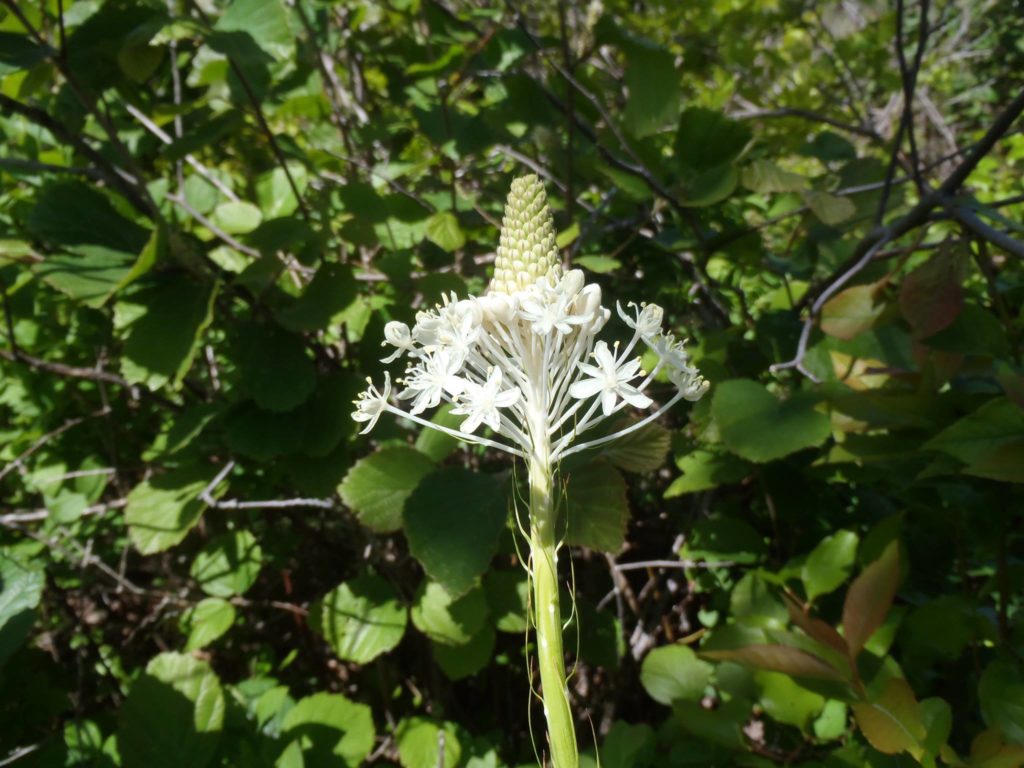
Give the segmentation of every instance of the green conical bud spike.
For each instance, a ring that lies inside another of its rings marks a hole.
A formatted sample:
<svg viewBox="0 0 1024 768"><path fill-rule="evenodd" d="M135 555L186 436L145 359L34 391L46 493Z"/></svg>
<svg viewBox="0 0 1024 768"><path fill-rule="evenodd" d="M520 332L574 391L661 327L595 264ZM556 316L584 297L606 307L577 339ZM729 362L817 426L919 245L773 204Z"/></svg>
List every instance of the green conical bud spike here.
<svg viewBox="0 0 1024 768"><path fill-rule="evenodd" d="M547 204L544 186L535 174L513 179L506 203L493 275L488 292L510 294L527 288L543 278L557 279L561 273L560 260L556 244L553 217Z"/></svg>

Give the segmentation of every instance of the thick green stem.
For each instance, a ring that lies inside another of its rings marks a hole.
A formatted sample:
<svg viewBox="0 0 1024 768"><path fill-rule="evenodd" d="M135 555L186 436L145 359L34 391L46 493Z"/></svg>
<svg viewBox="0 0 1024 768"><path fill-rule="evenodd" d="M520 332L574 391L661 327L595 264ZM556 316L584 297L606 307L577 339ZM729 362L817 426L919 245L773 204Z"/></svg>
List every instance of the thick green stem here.
<svg viewBox="0 0 1024 768"><path fill-rule="evenodd" d="M543 705L547 724L551 764L555 768L578 768L579 759L572 714L568 699L562 637L562 623L557 572L557 555L556 512L552 494L552 471L547 451L542 451L531 458L529 466L530 498L530 537L533 589L533 614L536 630Z"/></svg>

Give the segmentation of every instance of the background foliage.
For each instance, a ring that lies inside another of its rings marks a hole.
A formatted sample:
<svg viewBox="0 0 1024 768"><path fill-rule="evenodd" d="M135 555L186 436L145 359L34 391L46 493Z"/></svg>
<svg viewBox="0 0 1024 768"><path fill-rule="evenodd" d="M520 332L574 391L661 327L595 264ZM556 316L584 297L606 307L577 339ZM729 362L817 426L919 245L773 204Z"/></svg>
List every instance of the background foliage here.
<svg viewBox="0 0 1024 768"><path fill-rule="evenodd" d="M509 512L517 478L501 460L393 422L357 439L350 402L367 374L380 380L382 326L454 292L483 290L509 180L530 170L545 178L567 263L584 268L611 300L655 299L687 334L712 393L635 438L564 466L576 612L568 646L579 650L571 689L583 741L596 733L603 765L1024 766L1022 493L1024 441L1022 218L1024 10L1020 0L852 1L493 3L440 0L4 0L0 14L0 271L5 333L0 355L0 764L24 766L512 766L533 764L523 579Z"/></svg>

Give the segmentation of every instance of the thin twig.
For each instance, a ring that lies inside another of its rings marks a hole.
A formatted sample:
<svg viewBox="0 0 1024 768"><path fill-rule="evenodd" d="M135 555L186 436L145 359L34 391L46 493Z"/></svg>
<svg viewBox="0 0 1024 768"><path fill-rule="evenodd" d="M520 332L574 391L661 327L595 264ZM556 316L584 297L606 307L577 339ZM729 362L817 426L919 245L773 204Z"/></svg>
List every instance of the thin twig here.
<svg viewBox="0 0 1024 768"><path fill-rule="evenodd" d="M23 461L49 442L74 427L88 420L105 415L110 412L108 408L103 408L90 414L69 419L59 427L46 433L39 438L28 448L12 461L0 470L0 480L15 469L25 466Z"/></svg>
<svg viewBox="0 0 1024 768"><path fill-rule="evenodd" d="M239 197L207 168L191 154L185 154L184 159L201 176L228 198L235 202L239 202ZM162 129L140 110L128 102L123 105L127 111L151 133L166 145L172 145L174 140Z"/></svg>
<svg viewBox="0 0 1024 768"><path fill-rule="evenodd" d="M260 251L243 244L232 236L225 232L204 215L200 213L187 202L184 197L177 194L167 193L166 199L176 204L208 230L218 239L238 251L254 258L260 258Z"/></svg>

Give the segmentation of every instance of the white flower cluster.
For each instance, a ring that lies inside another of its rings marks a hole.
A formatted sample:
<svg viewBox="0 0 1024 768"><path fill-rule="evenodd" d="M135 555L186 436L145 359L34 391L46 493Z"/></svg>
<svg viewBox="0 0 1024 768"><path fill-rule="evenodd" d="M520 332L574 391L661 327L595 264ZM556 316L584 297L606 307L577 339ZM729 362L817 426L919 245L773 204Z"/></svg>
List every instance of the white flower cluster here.
<svg viewBox="0 0 1024 768"><path fill-rule="evenodd" d="M385 344L395 348L384 363L405 356L409 362L396 399L410 403L407 411L390 403L391 381L386 374L383 391L371 386L358 398L353 419L366 423L365 434L385 410L472 442L498 448L525 458L536 458L539 452L550 462L616 438L641 427L682 399L699 400L709 385L689 363L683 344L662 330L662 309L655 304L629 305L630 313L617 304L618 314L634 333L624 348L596 339L611 315L601 304L601 287L585 283L581 270L564 272L546 253L518 252L503 234L502 273L484 296L459 299L453 294L432 310L418 312L413 328L395 320L385 326ZM627 407L650 410L654 403L644 392L663 368L677 393L661 407L619 433L577 444L576 438ZM419 414L442 403L452 403L452 413L465 417L457 431L430 423ZM651 371L644 372L635 351L640 342L655 352L658 361ZM475 434L485 424L495 435L494 440ZM525 279L509 279L510 269Z"/></svg>

